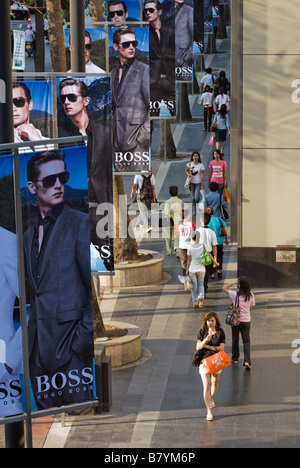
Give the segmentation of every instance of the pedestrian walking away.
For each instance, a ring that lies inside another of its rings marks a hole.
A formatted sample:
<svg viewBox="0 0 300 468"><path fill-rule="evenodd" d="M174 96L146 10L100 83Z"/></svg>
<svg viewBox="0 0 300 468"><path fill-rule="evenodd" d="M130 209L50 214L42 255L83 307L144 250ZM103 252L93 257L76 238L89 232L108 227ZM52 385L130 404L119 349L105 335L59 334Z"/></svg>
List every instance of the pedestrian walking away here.
<svg viewBox="0 0 300 468"><path fill-rule="evenodd" d="M200 232L200 242L204 244L207 252L211 253L214 259L214 264L218 267L217 256L217 247L218 243L216 235L214 231L208 227L211 217L210 213L204 212L203 219L203 225L196 230ZM204 291L206 295L208 289L209 273L209 265L205 266L206 271L204 281Z"/></svg>
<svg viewBox="0 0 300 468"><path fill-rule="evenodd" d="M203 308L204 302L204 280L206 271L204 266L201 261L201 256L205 248L203 243L200 243L200 234L197 230L192 236L192 240L187 252L187 262L186 275L190 276L192 283L192 288L191 293L193 305L194 308ZM209 253L210 259L214 262L213 256Z"/></svg>
<svg viewBox="0 0 300 468"><path fill-rule="evenodd" d="M221 141L221 153L223 156L227 132L229 136L231 132L230 127L230 121L229 116L227 112L227 109L226 104L222 104L216 115L216 124L217 126L215 142L216 142L216 149L219 149L220 143Z"/></svg>
<svg viewBox="0 0 300 468"><path fill-rule="evenodd" d="M182 270L184 276L186 276L187 258L187 250L191 241L192 232L196 230L196 224L190 220L190 214L188 210L184 210L182 214L182 220L176 226L175 231L175 235L179 237L179 245L178 252Z"/></svg>
<svg viewBox="0 0 300 468"><path fill-rule="evenodd" d="M254 295L251 291L251 285L249 279L246 277L240 277L238 280L230 284L224 286L223 289L231 300L234 305L238 296L240 312L240 323L238 326L232 327L232 363L238 364L240 352L239 351L239 333L241 333L243 342L244 360L244 365L247 371L251 369L250 340L251 311L255 303L255 299ZM232 290L233 287L238 287L237 291Z"/></svg>
<svg viewBox="0 0 300 468"><path fill-rule="evenodd" d="M202 94L201 99L201 104L203 105L204 123L204 131L210 131L211 123L212 123L213 109L213 97L214 97L208 84L205 88L205 92Z"/></svg>
<svg viewBox="0 0 300 468"><path fill-rule="evenodd" d="M213 207L209 206L204 210L212 216L207 226L214 231L216 235L218 243L217 248L217 260L218 266L216 270L214 264L209 265L210 278L215 279L215 273L217 270L218 276L218 278L222 278L223 256L223 245L225 241L225 245L228 245L228 229L226 224L224 220L220 217L214 216L214 211ZM223 228L223 231L220 229ZM224 239L225 236L225 240Z"/></svg>
<svg viewBox="0 0 300 468"><path fill-rule="evenodd" d="M224 351L225 345L225 332L221 327L220 320L216 312L210 311L205 316L201 327L198 331L196 349L197 351L203 349L205 350L205 358L213 355L220 351ZM203 385L203 397L207 412L206 418L209 422L213 420L212 410L216 407L214 400L216 393L218 389L219 381L222 370L212 374L209 373L205 366L201 363L199 367L199 373L201 377Z"/></svg>
<svg viewBox="0 0 300 468"><path fill-rule="evenodd" d="M169 188L170 198L165 202L164 209L164 218L163 222L164 232L166 244L167 254L172 256L172 242L174 242L174 250L178 256L179 241L179 237L175 235L174 231L176 225L180 222L182 214L182 207L183 203L181 199L178 198L178 186L170 186Z"/></svg>

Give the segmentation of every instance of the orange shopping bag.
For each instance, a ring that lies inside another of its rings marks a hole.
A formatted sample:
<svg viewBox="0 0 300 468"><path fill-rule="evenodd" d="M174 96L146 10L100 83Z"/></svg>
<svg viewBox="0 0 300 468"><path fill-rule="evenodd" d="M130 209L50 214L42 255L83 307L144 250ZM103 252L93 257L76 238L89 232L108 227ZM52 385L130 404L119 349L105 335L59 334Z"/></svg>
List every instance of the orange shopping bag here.
<svg viewBox="0 0 300 468"><path fill-rule="evenodd" d="M226 203L229 204L230 204L231 200L231 193L229 188L227 187L225 187L223 191L223 197Z"/></svg>
<svg viewBox="0 0 300 468"><path fill-rule="evenodd" d="M219 351L219 352L211 356L210 356L202 361L203 365L206 367L210 374L213 374L231 365L231 362L225 351Z"/></svg>

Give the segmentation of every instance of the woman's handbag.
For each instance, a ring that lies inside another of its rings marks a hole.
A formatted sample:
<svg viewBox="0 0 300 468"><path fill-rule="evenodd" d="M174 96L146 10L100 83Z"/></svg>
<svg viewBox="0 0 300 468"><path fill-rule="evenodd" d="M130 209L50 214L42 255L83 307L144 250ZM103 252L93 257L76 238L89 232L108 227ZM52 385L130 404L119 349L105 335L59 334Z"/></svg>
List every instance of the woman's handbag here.
<svg viewBox="0 0 300 468"><path fill-rule="evenodd" d="M189 190L190 188L191 181L192 179L192 175L188 176L187 176L184 186L185 190ZM189 165L189 169L191 172L191 162Z"/></svg>
<svg viewBox="0 0 300 468"><path fill-rule="evenodd" d="M239 299L238 294L237 294L235 302L235 305L231 304L231 305L228 309L227 314L225 319L225 323L230 326L234 327L239 325L240 323L240 314Z"/></svg>
<svg viewBox="0 0 300 468"><path fill-rule="evenodd" d="M219 351L219 352L212 355L212 356L208 357L203 360L203 364L209 372L211 374L213 374L231 365L231 362L228 356L225 351Z"/></svg>
<svg viewBox="0 0 300 468"><path fill-rule="evenodd" d="M187 177L187 178L184 185L185 190L189 190L190 188L191 181L192 177Z"/></svg>
<svg viewBox="0 0 300 468"><path fill-rule="evenodd" d="M192 290L193 286L191 278L187 275L186 277L185 275L184 282L184 287L185 291L187 291Z"/></svg>
<svg viewBox="0 0 300 468"><path fill-rule="evenodd" d="M203 358L204 358L204 350L203 348L201 349L196 351L196 352L192 361L192 365L195 367L199 367Z"/></svg>
<svg viewBox="0 0 300 468"><path fill-rule="evenodd" d="M209 145L211 145L211 146L215 144L215 139L214 135L211 135L209 141Z"/></svg>
<svg viewBox="0 0 300 468"><path fill-rule="evenodd" d="M223 219L219 218L220 222L220 226L218 234L221 237L226 237L226 229L223 225L222 220Z"/></svg>
<svg viewBox="0 0 300 468"><path fill-rule="evenodd" d="M222 206L221 199L221 193L220 195L220 204L221 218L224 220L228 219L229 217L227 210Z"/></svg>
<svg viewBox="0 0 300 468"><path fill-rule="evenodd" d="M203 252L200 256L201 263L205 266L207 266L211 264L212 262L212 260L209 254L206 250L204 243L203 245Z"/></svg>
<svg viewBox="0 0 300 468"><path fill-rule="evenodd" d="M210 127L210 131L212 132L216 132L217 129L216 116L213 122Z"/></svg>

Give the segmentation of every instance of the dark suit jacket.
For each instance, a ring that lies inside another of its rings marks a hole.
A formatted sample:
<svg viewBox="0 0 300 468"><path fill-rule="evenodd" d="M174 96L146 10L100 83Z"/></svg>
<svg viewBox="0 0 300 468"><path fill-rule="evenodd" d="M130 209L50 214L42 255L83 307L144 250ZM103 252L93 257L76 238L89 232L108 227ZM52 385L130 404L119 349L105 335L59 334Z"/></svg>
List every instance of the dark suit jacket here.
<svg viewBox="0 0 300 468"><path fill-rule="evenodd" d="M35 340L37 339L41 360L46 369L53 371L68 363L74 353L87 359L92 358L93 338L93 321L91 287L91 273L89 243L89 219L87 214L71 209L68 205L64 205L63 211L56 221L46 245L38 283L34 280L31 263L31 252L34 234L33 224L24 234L24 246L27 263L28 274L32 292L28 330L29 353L31 354Z"/></svg>
<svg viewBox="0 0 300 468"><path fill-rule="evenodd" d="M114 84L118 70L114 67L111 72L112 84L112 106L113 118L112 122L113 130L113 146L114 151L126 152L129 151L148 151L150 143L150 119L149 115L150 99L149 72L149 66L136 59L130 67L121 86L122 86L118 100L115 94Z"/></svg>
<svg viewBox="0 0 300 468"><path fill-rule="evenodd" d="M150 26L149 31L149 48L150 70L150 84L152 85L159 81L160 74L164 74L167 75L169 80L175 85L175 30L170 27L170 26L162 24L160 31L161 37L160 46L158 42L157 35L153 27Z"/></svg>
<svg viewBox="0 0 300 468"><path fill-rule="evenodd" d="M193 21L194 23L193 9L190 5L183 4L175 16L175 44L176 66L180 67L185 66L190 66L193 62Z"/></svg>

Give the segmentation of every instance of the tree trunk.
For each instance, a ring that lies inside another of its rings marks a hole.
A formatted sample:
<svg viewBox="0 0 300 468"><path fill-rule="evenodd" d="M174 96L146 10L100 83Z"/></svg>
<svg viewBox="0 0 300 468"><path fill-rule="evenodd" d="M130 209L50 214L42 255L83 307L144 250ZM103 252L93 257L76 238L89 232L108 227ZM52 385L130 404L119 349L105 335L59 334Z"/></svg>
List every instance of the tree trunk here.
<svg viewBox="0 0 300 468"><path fill-rule="evenodd" d="M188 86L187 88L188 83L184 82L183 82L179 84L179 89L180 91L178 103L178 114L177 118L179 118L180 122L187 122L192 120L188 95Z"/></svg>
<svg viewBox="0 0 300 468"><path fill-rule="evenodd" d="M35 72L45 72L45 49L44 30L43 13L42 15L43 0L37 0L36 3L37 8L35 11L36 35L36 44L35 67Z"/></svg>
<svg viewBox="0 0 300 468"><path fill-rule="evenodd" d="M175 159L176 157L176 146L175 146L172 133L169 119L160 119L160 159L164 160L164 142L166 139L166 159L170 160L171 159ZM164 128L166 133L165 135L164 130Z"/></svg>
<svg viewBox="0 0 300 468"><path fill-rule="evenodd" d="M98 297L96 285L95 283L98 281L98 278L92 276L92 291L93 313L93 321L94 339L106 336L106 332L100 309L100 305L98 301Z"/></svg>
<svg viewBox="0 0 300 468"><path fill-rule="evenodd" d="M103 12L102 2L99 0L90 0L91 13L92 19L93 22L97 22L104 21Z"/></svg>
<svg viewBox="0 0 300 468"><path fill-rule="evenodd" d="M138 248L137 243L135 238L128 236L128 230L129 218L126 206L126 213L124 213L124 208L120 206L120 196L124 194L124 188L122 175L113 176L113 201L116 215L116 219L114 221L115 227L114 250L114 259L115 263L122 261L134 260L138 258Z"/></svg>
<svg viewBox="0 0 300 468"><path fill-rule="evenodd" d="M219 39L223 39L227 38L227 34L225 16L225 6L224 4L220 4L219 7L219 25L218 25L216 38Z"/></svg>
<svg viewBox="0 0 300 468"><path fill-rule="evenodd" d="M61 0L47 0L47 14L49 25L49 39L51 56L52 70L54 72L67 72L67 66L65 48L64 44L64 40L63 21L61 11Z"/></svg>

